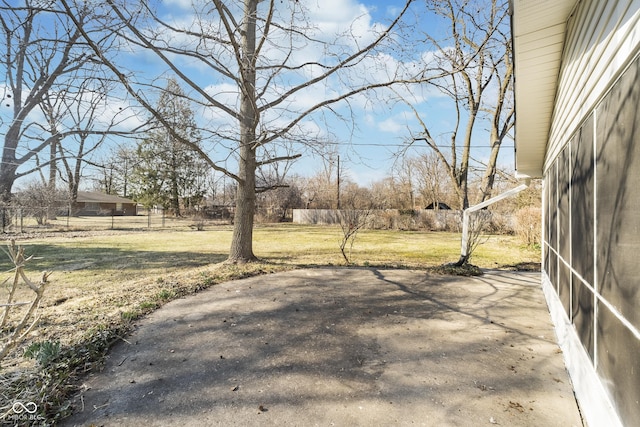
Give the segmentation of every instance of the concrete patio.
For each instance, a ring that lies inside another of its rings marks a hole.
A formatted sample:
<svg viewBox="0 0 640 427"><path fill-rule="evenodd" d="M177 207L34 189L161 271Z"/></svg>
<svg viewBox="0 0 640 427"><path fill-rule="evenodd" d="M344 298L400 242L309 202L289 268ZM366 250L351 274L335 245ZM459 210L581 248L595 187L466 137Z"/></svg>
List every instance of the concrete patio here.
<svg viewBox="0 0 640 427"><path fill-rule="evenodd" d="M103 372L88 378L75 402L76 413L62 425L149 426L255 425L328 426L418 425L431 426L503 425L508 426L579 426L583 425L540 287L538 273L487 271L484 276L471 278L427 275L424 271L335 268L318 268L293 271L226 283L169 304L138 323L135 332L112 350Z"/></svg>

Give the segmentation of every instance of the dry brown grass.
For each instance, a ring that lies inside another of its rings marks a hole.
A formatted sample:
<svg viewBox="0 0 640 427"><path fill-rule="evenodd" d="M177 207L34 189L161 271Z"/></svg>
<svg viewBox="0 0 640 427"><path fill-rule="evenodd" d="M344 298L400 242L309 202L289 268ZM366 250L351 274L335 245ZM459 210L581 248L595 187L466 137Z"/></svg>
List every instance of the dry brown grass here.
<svg viewBox="0 0 640 427"><path fill-rule="evenodd" d="M42 239L30 239L22 242L28 255L35 256L28 268L35 274L45 270L53 271L41 309L42 319L39 329L32 335L31 340L59 340L66 345L77 342L97 327L132 320L160 306L165 302L229 279L284 270L301 266L328 265L342 265L339 245L342 235L339 227L302 226L288 224L255 228L255 253L265 262L238 266L224 264L231 235L231 227L218 227L205 232L187 231L153 231L120 233L76 234L72 237L62 234ZM450 233L410 232L362 230L354 245L352 259L356 265L389 266L405 268L424 268L456 260L459 249L459 235ZM474 264L484 268L492 268L524 262L538 261L538 253L520 247L510 236L494 236L474 254ZM10 268L8 260L0 260L0 267L5 271Z"/></svg>
<svg viewBox="0 0 640 427"><path fill-rule="evenodd" d="M339 227L285 225L256 227L254 238L254 250L264 262L241 265L224 264L232 232L230 226L220 226L204 231L158 231L79 233L57 233L45 238L31 238L21 242L33 259L27 269L36 276L43 270L51 270L50 283L40 308L41 321L24 346L4 362L0 377L7 391L27 389L37 383L39 388L31 398L48 402L45 418L54 420L66 411L65 400L78 376L94 367L107 347L122 337L135 320L173 299L193 293L218 283L238 278L281 271L302 266L342 264L340 244L341 232ZM363 230L355 242L352 258L356 265L387 266L406 268L427 268L457 259L459 252L459 235L448 233L408 232ZM519 246L514 237L500 236L491 238L477 252L473 261L479 267L492 268L524 262L537 262L539 256L536 252ZM60 341L62 353L49 367L38 366L35 361L22 358L23 349L31 343ZM40 380L25 383L14 374L19 372L38 373ZM10 271L8 260L0 260L0 271ZM9 403L18 394L4 396Z"/></svg>

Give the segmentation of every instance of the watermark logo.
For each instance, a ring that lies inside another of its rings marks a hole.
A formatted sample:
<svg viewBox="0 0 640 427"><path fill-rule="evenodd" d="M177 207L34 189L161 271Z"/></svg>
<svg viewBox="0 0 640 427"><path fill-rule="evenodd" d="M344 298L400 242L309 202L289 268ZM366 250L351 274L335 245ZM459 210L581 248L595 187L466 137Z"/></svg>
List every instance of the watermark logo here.
<svg viewBox="0 0 640 427"><path fill-rule="evenodd" d="M28 402L24 403L18 401L13 404L12 409L15 414L23 414L21 413L33 414L37 412L37 404L33 402Z"/></svg>
<svg viewBox="0 0 640 427"><path fill-rule="evenodd" d="M0 417L0 424L4 424L3 421L15 422L22 421L30 421L41 420L41 417L37 413L38 409L38 405L34 402L31 401L27 402L15 401L10 410L4 417Z"/></svg>

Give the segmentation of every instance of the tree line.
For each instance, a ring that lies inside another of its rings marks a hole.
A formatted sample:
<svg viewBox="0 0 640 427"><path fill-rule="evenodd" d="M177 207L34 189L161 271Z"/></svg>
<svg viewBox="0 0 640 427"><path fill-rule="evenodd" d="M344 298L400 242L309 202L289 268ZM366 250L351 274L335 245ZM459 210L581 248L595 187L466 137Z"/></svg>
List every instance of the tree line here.
<svg viewBox="0 0 640 427"><path fill-rule="evenodd" d="M63 182L73 200L89 167L101 169L103 190L134 196L143 203L168 206L176 211L199 204L217 178L230 185L235 206L234 231L229 256L231 262L254 261L252 234L256 207L270 198L285 199L304 181L288 176L289 165L301 156L316 153L330 154L337 121L355 132L364 105L375 104L376 108L403 108L418 124L403 135L407 147L424 146L426 158L405 157L401 164L412 176L383 179L375 189L362 189L346 180L335 186L337 203L380 199L380 204L408 204L400 195L404 193L414 207L418 196L447 199L453 207L467 207L472 202L489 198L496 183L498 153L513 127L511 44L507 0L403 0L386 19L369 26L370 14L358 11L348 23L327 23L319 19L321 5L314 1L259 0L194 2L174 14L157 1L1 0L0 25L3 35L1 67L6 80L2 88L0 196L5 203L11 202L17 179L35 174L52 191ZM417 106L435 94L454 111L446 123L423 115ZM311 177L298 197L307 206L320 205L328 193L318 177ZM474 161L474 147L480 138L490 154ZM100 157L106 143L119 146L105 159Z"/></svg>

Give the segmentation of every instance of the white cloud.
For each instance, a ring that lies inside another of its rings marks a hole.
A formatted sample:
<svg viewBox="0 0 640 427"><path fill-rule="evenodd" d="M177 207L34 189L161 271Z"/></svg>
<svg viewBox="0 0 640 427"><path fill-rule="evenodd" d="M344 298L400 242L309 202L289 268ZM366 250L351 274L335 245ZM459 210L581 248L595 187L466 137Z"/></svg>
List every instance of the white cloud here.
<svg viewBox="0 0 640 427"><path fill-rule="evenodd" d="M320 33L331 40L336 36L348 35L352 38L354 43L358 43L361 45L371 40L374 36L372 30L376 24L372 24L372 18L366 7L362 4L354 0L324 0L321 2L312 0L307 2L310 12L310 18L318 27Z"/></svg>
<svg viewBox="0 0 640 427"><path fill-rule="evenodd" d="M358 0L299 0L299 2L276 2L276 17L286 28L292 7L304 7L304 19L294 20L308 37L290 37L275 26L270 29L272 38L264 47L261 66L276 66L286 61L294 70L281 69L274 75L274 68L259 72L258 87L268 81L269 86L259 102L263 105L277 98L290 89L326 72L326 68L316 65L301 65L307 63L335 64L336 58L343 58L372 41L385 26L373 18L374 7L369 8ZM272 111L264 113L262 119L264 127L289 123L292 118L320 102L346 92L351 88L373 82L386 81L393 76L412 77L425 61L433 61L433 54L416 52L402 60L395 53L373 52L357 63L324 80L297 92ZM363 121L366 126L375 126L382 132L405 133L408 117L389 113L400 104L391 97L398 95L381 88L375 93L355 95L346 102L331 105L336 113ZM222 76L207 65L189 58L172 55L181 71L203 86L218 101L234 110L238 109L238 88L235 82ZM214 19L196 15L199 9L191 7L191 0L170 0L162 6L172 24L180 28L197 30L205 27L210 35L219 32L219 23ZM227 114L213 107L198 108L198 118L218 129L223 128L230 132L238 127ZM396 87L396 92L416 106L441 93L424 85L410 88ZM194 47L197 40L183 33L164 32L163 38L179 46ZM322 130L323 119L321 113L303 122L306 132L321 134L331 133L330 129ZM228 48L217 43L210 53L210 61L221 59L232 65L234 60ZM399 12L389 5L385 10L386 18ZM235 13L241 14L240 4L229 2ZM153 69L166 71L166 67L157 63ZM266 7L269 2L261 2L259 7ZM381 112L385 112L383 121L379 119Z"/></svg>
<svg viewBox="0 0 640 427"><path fill-rule="evenodd" d="M399 7L390 5L388 7L387 5L386 12L387 16L393 17L397 16L400 12L401 10Z"/></svg>
<svg viewBox="0 0 640 427"><path fill-rule="evenodd" d="M166 9L170 10L171 7L177 7L181 9L188 10L192 7L192 0L163 0L163 5Z"/></svg>
<svg viewBox="0 0 640 427"><path fill-rule="evenodd" d="M388 133L397 134L406 132L409 119L407 112L398 114L376 123L377 128L381 131Z"/></svg>

